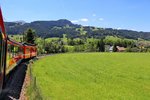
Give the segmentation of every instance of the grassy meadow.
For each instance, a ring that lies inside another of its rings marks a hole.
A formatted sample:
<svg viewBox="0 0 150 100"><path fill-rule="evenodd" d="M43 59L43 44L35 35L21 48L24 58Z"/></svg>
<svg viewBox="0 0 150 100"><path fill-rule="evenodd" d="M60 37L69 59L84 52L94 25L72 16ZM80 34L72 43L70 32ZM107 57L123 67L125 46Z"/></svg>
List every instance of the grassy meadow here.
<svg viewBox="0 0 150 100"><path fill-rule="evenodd" d="M150 98L150 54L148 53L71 53L69 54L61 54L48 56L37 61L33 64L33 73L35 77L36 75L37 81L37 85L39 88L42 96L44 100L149 100Z"/></svg>

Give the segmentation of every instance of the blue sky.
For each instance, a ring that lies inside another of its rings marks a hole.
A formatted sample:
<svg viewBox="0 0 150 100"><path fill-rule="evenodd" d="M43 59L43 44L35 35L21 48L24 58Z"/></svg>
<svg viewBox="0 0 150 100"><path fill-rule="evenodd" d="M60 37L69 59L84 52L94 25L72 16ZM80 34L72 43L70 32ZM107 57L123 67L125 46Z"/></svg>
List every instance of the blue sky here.
<svg viewBox="0 0 150 100"><path fill-rule="evenodd" d="M94 26L106 28L127 29L141 31L149 31L150 33L150 0L1 0L0 3L1 6L3 11L3 14L5 21L14 21L23 20L27 22L29 22L37 20L50 20L67 19L77 24Z"/></svg>

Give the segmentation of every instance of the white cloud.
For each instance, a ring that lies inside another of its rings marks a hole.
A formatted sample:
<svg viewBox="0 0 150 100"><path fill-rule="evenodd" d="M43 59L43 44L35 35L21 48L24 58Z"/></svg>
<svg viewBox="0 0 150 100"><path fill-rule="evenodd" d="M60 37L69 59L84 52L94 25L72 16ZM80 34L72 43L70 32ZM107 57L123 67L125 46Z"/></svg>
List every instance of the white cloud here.
<svg viewBox="0 0 150 100"><path fill-rule="evenodd" d="M99 18L100 21L103 21L105 19L103 18Z"/></svg>
<svg viewBox="0 0 150 100"><path fill-rule="evenodd" d="M136 31L136 29L131 29L132 31Z"/></svg>
<svg viewBox="0 0 150 100"><path fill-rule="evenodd" d="M97 15L95 14L91 15L94 17Z"/></svg>
<svg viewBox="0 0 150 100"><path fill-rule="evenodd" d="M78 23L80 21L78 20L73 20L70 22L74 23Z"/></svg>
<svg viewBox="0 0 150 100"><path fill-rule="evenodd" d="M121 30L123 28L119 27L118 26L117 30Z"/></svg>
<svg viewBox="0 0 150 100"><path fill-rule="evenodd" d="M115 29L120 30L127 30L138 31L136 29L132 28L133 29L127 28L123 28L119 27Z"/></svg>
<svg viewBox="0 0 150 100"><path fill-rule="evenodd" d="M86 22L90 21L86 18L83 18L79 20L82 22Z"/></svg>
<svg viewBox="0 0 150 100"><path fill-rule="evenodd" d="M75 23L84 22L88 22L90 20L86 18L82 18L77 20L73 20L70 22Z"/></svg>

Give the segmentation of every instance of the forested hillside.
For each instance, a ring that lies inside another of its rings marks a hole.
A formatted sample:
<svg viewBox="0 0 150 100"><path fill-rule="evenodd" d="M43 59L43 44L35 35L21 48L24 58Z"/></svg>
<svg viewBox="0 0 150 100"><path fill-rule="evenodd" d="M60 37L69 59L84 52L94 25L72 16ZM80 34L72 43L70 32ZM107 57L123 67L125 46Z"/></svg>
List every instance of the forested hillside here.
<svg viewBox="0 0 150 100"><path fill-rule="evenodd" d="M65 35L70 38L72 37L73 38L86 37L90 38L92 37L97 38L104 37L109 35L110 36L115 36L123 38L136 39L140 38L148 40L150 40L150 32L140 32L129 30L120 30L109 28L101 28L89 26L84 26L78 25L71 23L72 22L64 19L60 19L62 20L54 21L35 21L30 23L20 22L5 22L6 29L8 34L23 34L23 33L26 29L31 28L35 30L38 36L46 38L51 37L63 37L63 34L67 34Z"/></svg>

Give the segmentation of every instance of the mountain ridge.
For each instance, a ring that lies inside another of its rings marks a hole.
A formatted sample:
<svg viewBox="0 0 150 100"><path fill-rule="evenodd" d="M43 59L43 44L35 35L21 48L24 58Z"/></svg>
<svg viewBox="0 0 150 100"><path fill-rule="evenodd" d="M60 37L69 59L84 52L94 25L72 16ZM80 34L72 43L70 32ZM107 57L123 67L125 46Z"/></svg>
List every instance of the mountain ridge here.
<svg viewBox="0 0 150 100"><path fill-rule="evenodd" d="M11 22L5 22L6 29L8 34L12 35L19 34L23 34L28 28L32 28L32 29L36 30L37 35L41 37L63 37L63 34L67 34L68 37L72 37L74 38L78 37L82 37L84 36L80 34L83 32L85 32L85 37L93 37L98 38L103 37L108 35L112 36L116 36L125 38L136 39L140 38L148 40L150 40L150 32L135 31L131 30L122 29L104 28L97 27L91 26L84 26L76 24L74 24L70 21L66 19L59 19L61 20L44 21L35 21L28 23L24 21L20 22L21 21Z"/></svg>

